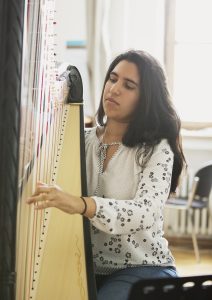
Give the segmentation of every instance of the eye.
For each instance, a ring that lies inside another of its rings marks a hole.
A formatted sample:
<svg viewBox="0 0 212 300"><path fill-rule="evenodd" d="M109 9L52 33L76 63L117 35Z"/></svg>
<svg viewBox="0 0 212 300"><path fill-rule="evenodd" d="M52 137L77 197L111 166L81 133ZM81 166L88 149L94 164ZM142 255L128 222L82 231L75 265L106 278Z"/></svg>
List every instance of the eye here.
<svg viewBox="0 0 212 300"><path fill-rule="evenodd" d="M109 79L112 83L115 83L117 80L115 76L111 75L110 74Z"/></svg>
<svg viewBox="0 0 212 300"><path fill-rule="evenodd" d="M130 90L136 89L134 88L136 87L132 84L128 82L126 82L125 85L126 88Z"/></svg>

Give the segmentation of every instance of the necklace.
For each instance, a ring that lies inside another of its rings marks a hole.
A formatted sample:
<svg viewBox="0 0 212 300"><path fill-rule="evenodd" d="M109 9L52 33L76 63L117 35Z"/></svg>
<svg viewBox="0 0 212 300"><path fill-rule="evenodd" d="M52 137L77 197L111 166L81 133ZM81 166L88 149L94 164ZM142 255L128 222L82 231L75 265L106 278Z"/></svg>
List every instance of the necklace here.
<svg viewBox="0 0 212 300"><path fill-rule="evenodd" d="M111 160L115 154L116 154L122 143L121 142L103 143L104 136L104 132L99 139L98 156L98 170L99 168L98 175L98 181L96 189L94 193L94 195L98 195L99 193L100 184L99 179L100 181L100 175L102 175L104 170L104 162L106 158L107 154L107 148L108 150L109 146L118 145L118 147L116 151L115 151L113 155L110 159Z"/></svg>
<svg viewBox="0 0 212 300"><path fill-rule="evenodd" d="M103 140L105 135L105 131L107 130L105 130L102 135L101 135L99 139L101 144L103 145L110 146L117 145L121 145L121 142L120 141L118 142L104 143Z"/></svg>
<svg viewBox="0 0 212 300"><path fill-rule="evenodd" d="M105 130L104 132L100 138L99 152L100 164L99 162L100 168L99 170L101 175L103 172L104 160L106 159L107 151L107 150L109 147L110 146L118 145L118 147L116 151L115 151L113 155L110 159L112 159L112 158L115 154L119 148L119 147L121 144L121 142L117 142L105 143L103 141L105 133Z"/></svg>

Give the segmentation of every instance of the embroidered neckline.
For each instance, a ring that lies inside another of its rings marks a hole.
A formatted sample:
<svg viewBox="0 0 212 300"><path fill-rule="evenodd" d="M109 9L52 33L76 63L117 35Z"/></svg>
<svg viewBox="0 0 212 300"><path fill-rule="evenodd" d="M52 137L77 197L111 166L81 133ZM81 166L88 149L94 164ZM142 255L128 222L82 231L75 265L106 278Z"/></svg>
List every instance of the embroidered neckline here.
<svg viewBox="0 0 212 300"><path fill-rule="evenodd" d="M111 144L101 144L100 143L98 151L99 165L99 173L100 175L104 173L107 169L107 168L106 166L106 170L103 171L104 166L104 162L106 158L108 146L109 147ZM121 144L122 143L115 142L113 143L112 144L112 145L118 145L118 148L117 149L113 154L108 162L108 165L114 157L114 155L115 157L120 148Z"/></svg>
<svg viewBox="0 0 212 300"><path fill-rule="evenodd" d="M94 193L95 196L101 196L99 195L100 181L100 176L105 174L107 171L109 164L111 164L111 162L120 150L123 144L120 142L115 142L107 144L106 143L102 143L97 136L95 132L96 139L97 138L99 143L97 148L98 164L98 181L97 186ZM109 161L105 170L103 172L104 164L104 160L105 162L108 147L112 145L118 145L118 147L116 151L114 152Z"/></svg>

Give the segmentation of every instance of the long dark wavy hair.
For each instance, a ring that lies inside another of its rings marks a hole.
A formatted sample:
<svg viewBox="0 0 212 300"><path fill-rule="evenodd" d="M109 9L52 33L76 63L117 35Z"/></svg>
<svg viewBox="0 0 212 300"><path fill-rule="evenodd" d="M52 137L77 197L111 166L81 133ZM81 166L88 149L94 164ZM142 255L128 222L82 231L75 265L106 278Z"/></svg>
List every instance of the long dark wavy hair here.
<svg viewBox="0 0 212 300"><path fill-rule="evenodd" d="M102 126L106 125L104 120L105 114L103 106L103 94L105 85L109 78L111 72L120 61L125 60L129 62L134 63L137 67L140 77L139 88L140 86L139 100L126 132L122 139L122 142L125 146L130 147L140 146L139 148L144 150L148 158L145 163L146 164L154 150L154 148L163 138L167 139L174 154L174 159L171 184L170 193L175 193L178 185L180 175L184 165L186 164L181 145L180 132L181 123L172 103L167 85L166 77L163 69L157 60L145 51L137 50L131 50L117 56L110 65L105 78L100 104L96 114L98 124Z"/></svg>

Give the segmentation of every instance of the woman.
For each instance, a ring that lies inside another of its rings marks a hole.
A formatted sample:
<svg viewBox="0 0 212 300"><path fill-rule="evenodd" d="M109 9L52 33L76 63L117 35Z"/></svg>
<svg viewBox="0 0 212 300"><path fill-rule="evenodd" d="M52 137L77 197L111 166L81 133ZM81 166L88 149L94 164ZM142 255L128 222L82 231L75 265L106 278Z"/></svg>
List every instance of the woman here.
<svg viewBox="0 0 212 300"><path fill-rule="evenodd" d="M48 200L39 202L37 209L42 209L48 207L56 207L70 214L79 213L90 219L92 226L92 243L99 300L127 299L133 283L144 278L177 277L174 259L168 247L168 243L163 236L163 211L165 203L170 194L175 192L184 162L184 158L180 144L179 132L180 128L180 121L172 105L166 83L166 79L163 70L157 61L150 55L143 51L135 51L131 50L120 55L112 62L106 75L102 94L97 116L98 126L88 130L85 135L88 193L89 197L80 198L73 195L66 194L58 188L39 184L35 193L27 202L32 203L42 200Z"/></svg>

